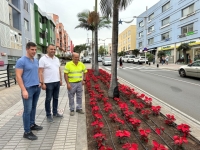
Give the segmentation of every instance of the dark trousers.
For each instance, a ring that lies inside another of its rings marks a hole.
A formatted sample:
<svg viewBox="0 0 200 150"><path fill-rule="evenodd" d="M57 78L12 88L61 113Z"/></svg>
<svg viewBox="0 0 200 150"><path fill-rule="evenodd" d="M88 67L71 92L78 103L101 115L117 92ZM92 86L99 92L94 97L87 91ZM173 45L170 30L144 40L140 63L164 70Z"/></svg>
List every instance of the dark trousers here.
<svg viewBox="0 0 200 150"><path fill-rule="evenodd" d="M45 104L46 116L51 116L51 100L53 97L53 104L52 102L53 108L53 113L54 115L57 114L58 101L60 86L60 81L56 82L48 83L44 83L46 84L46 95Z"/></svg>

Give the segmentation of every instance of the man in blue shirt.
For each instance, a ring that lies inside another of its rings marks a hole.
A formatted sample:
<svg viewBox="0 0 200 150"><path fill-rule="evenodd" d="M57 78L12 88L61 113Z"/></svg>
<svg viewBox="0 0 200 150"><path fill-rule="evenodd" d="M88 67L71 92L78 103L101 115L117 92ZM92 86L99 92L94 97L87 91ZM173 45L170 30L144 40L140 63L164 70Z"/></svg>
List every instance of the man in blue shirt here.
<svg viewBox="0 0 200 150"><path fill-rule="evenodd" d="M26 52L27 50L26 56L22 56L17 62L15 67L16 75L16 79L21 89L22 98L24 107L23 118L24 132L25 130L23 137L28 139L31 140L35 140L38 138L30 131L33 130L41 130L44 128L35 124L35 118L37 102L40 94L41 88L40 89L41 84L39 83L38 66L38 60L33 57L35 56L37 49L36 44L32 42L28 42L26 46Z"/></svg>

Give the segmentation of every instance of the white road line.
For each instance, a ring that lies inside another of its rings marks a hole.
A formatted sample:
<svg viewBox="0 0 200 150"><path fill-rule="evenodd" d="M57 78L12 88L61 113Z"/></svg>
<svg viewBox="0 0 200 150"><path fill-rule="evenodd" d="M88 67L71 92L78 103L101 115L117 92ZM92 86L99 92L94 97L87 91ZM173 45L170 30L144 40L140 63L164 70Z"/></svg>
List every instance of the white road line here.
<svg viewBox="0 0 200 150"><path fill-rule="evenodd" d="M105 67L107 70L111 70L111 68Z"/></svg>
<svg viewBox="0 0 200 150"><path fill-rule="evenodd" d="M155 74L153 73L148 73L150 74L161 77L173 80L185 83L194 85L199 86L200 86L200 84L197 84L185 81L173 78L164 76L162 75Z"/></svg>
<svg viewBox="0 0 200 150"><path fill-rule="evenodd" d="M141 72L148 71L171 71L169 70L140 70Z"/></svg>

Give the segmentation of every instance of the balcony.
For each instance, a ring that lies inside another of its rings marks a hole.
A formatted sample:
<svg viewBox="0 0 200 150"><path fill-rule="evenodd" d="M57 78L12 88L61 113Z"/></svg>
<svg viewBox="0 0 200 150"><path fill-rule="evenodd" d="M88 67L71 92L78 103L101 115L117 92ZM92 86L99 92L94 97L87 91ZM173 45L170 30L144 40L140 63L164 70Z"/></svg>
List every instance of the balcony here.
<svg viewBox="0 0 200 150"><path fill-rule="evenodd" d="M42 27L42 23L40 23L40 29L42 29L43 25Z"/></svg>
<svg viewBox="0 0 200 150"><path fill-rule="evenodd" d="M40 44L43 44L43 38L40 38Z"/></svg>

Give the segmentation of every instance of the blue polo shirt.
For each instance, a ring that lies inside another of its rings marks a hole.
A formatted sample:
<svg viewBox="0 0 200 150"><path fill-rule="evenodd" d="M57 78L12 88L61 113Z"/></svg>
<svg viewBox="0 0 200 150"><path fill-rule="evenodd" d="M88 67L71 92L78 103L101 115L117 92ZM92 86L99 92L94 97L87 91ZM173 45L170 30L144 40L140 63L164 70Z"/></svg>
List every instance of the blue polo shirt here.
<svg viewBox="0 0 200 150"><path fill-rule="evenodd" d="M29 87L37 85L39 85L38 67L39 65L38 60L34 58L33 62L30 58L29 58L26 56L22 56L17 62L15 68L18 69L23 69L22 78L23 82L25 87Z"/></svg>

